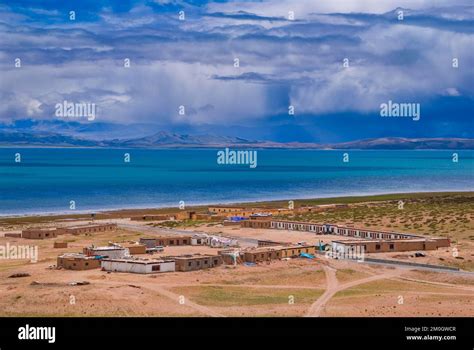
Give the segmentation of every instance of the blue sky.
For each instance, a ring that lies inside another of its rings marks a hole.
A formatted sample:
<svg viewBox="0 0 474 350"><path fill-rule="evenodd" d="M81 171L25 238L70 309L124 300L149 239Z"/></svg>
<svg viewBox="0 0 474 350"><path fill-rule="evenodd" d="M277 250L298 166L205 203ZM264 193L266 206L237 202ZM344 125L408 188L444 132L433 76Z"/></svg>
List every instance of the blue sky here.
<svg viewBox="0 0 474 350"><path fill-rule="evenodd" d="M167 0L145 1L47 1L6 0L0 4L0 124L4 127L24 119L58 122L53 106L63 101L94 103L98 106L98 117L92 122L101 127L110 123L121 125L144 125L143 134L162 130L195 134L209 133L279 141L336 142L365 138L394 136L413 137L474 137L474 6L468 1L314 0L248 1L179 1ZM421 117L418 122L407 118L380 118L380 104L389 100L421 104ZM123 68L124 58L131 59L131 68ZM21 58L22 68L14 68L15 58ZM76 11L76 20L69 20L69 11ZM452 68L453 57L459 60L459 68ZM180 115L177 108L185 105L186 115ZM185 11L185 21L179 21L178 12ZM399 9L403 9L404 21L397 19ZM294 106L295 115L288 115L289 105ZM342 66L344 58L349 59L349 67ZM237 57L241 66L233 66ZM294 20L288 18L290 12L294 13Z"/></svg>

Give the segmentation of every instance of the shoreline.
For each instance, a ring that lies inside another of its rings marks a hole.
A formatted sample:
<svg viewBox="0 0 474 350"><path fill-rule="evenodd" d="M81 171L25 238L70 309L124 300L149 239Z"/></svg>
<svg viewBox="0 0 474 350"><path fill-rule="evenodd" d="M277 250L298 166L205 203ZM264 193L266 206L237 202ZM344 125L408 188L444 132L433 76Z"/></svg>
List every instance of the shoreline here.
<svg viewBox="0 0 474 350"><path fill-rule="evenodd" d="M474 190L434 191L400 192L359 194L350 194L346 196L336 196L320 197L316 198L312 196L295 198L280 198L264 199L256 201L245 201L234 200L215 202L210 202L194 203L186 206L185 210L199 209L203 207L223 205L234 206L274 206L281 207L283 203L290 201L307 203L311 201L314 205L321 204L344 203L358 203L370 201L376 201L399 200L405 197L419 197L428 196L459 195L474 194ZM53 217L58 217L66 219L80 216L89 215L93 213L97 215L111 215L125 213L156 211L164 212L181 210L176 206L170 206L165 204L160 206L151 206L145 205L141 207L131 207L92 209L86 210L55 212L42 212L18 214L0 214L0 220L7 219L21 219Z"/></svg>

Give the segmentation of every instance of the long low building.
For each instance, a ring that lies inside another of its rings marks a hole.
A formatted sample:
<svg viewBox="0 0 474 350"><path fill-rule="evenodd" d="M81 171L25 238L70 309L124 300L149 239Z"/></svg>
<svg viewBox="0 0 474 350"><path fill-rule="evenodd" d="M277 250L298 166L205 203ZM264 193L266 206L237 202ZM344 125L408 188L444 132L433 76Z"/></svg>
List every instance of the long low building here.
<svg viewBox="0 0 474 350"><path fill-rule="evenodd" d="M356 240L334 241L332 243L333 250L345 253L349 253L357 248L362 248L363 253L401 252L405 251L428 250L435 250L441 247L449 247L449 240L441 238L438 239L419 239L397 240Z"/></svg>
<svg viewBox="0 0 474 350"><path fill-rule="evenodd" d="M117 224L113 223L108 223L106 224L90 224L74 226L64 228L64 233L72 234L74 235L90 233L104 232L108 231L112 231L116 230L117 226Z"/></svg>
<svg viewBox="0 0 474 350"><path fill-rule="evenodd" d="M376 239L416 239L424 236L412 234L384 231L341 226L332 224L322 224L310 222L289 221L283 220L270 220L270 229L292 230L299 231L313 232L317 234L329 234L350 237Z"/></svg>
<svg viewBox="0 0 474 350"><path fill-rule="evenodd" d="M91 224L54 228L32 228L26 229L22 231L22 238L31 239L41 239L54 238L59 235L66 234L71 234L76 235L80 234L101 232L112 231L116 229L117 225L113 223L109 223L105 224Z"/></svg>
<svg viewBox="0 0 474 350"><path fill-rule="evenodd" d="M106 271L117 272L137 273L141 274L145 274L165 272L174 272L176 267L175 261L170 259L158 260L157 259L153 260L124 259L111 259L107 258L101 260L101 268Z"/></svg>
<svg viewBox="0 0 474 350"><path fill-rule="evenodd" d="M277 260L285 258L292 258L301 256L301 254L310 254L312 255L316 253L316 247L311 245L292 245L290 246L282 246L262 247L256 248L243 252L243 261L248 262L261 262L266 261Z"/></svg>
<svg viewBox="0 0 474 350"><path fill-rule="evenodd" d="M260 220L248 220L241 223L242 227L274 229L309 232L317 234L324 234L337 235L343 237L350 237L356 239L351 241L353 245L366 246L366 252L381 252L398 251L421 250L432 250L441 247L450 247L450 242L449 238L425 236L413 234L349 227L330 224L321 224L310 222L291 221L285 220L264 219ZM343 241L334 241L338 243Z"/></svg>

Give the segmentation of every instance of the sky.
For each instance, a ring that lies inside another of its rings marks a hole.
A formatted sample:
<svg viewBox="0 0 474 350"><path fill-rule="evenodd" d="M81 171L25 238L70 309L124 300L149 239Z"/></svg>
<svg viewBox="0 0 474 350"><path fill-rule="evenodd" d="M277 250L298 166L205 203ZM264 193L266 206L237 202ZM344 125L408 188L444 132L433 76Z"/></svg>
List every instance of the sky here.
<svg viewBox="0 0 474 350"><path fill-rule="evenodd" d="M161 130L193 134L213 134L283 142L338 142L377 137L474 137L474 6L470 0L428 1L356 0L204 1L58 0L3 0L0 5L0 128L13 127L25 120L67 124L71 120L55 116L56 104L64 102L96 104L98 113L94 120L73 119L94 128L106 128L111 124L135 130L133 125L141 125L140 132L145 136ZM387 102L420 104L420 118L383 118L380 114L380 105ZM130 67L124 67L124 59L130 59ZM75 19L71 20L69 11L75 11ZM14 66L19 57L22 67ZM184 106L184 114L180 114L180 106ZM179 20L181 10L185 20ZM459 65L453 67L454 58Z"/></svg>

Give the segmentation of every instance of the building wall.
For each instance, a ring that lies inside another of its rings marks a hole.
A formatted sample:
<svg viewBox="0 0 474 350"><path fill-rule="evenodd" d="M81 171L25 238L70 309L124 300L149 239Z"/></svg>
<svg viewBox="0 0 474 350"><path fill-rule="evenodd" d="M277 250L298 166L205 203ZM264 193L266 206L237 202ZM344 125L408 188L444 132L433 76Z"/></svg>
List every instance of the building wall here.
<svg viewBox="0 0 474 350"><path fill-rule="evenodd" d="M86 270L90 269L99 268L100 266L100 260L98 259L92 259L70 258L66 258L58 257L57 260L57 264L58 268L59 266L65 269L76 270Z"/></svg>
<svg viewBox="0 0 474 350"><path fill-rule="evenodd" d="M117 224L106 224L102 225L91 225L79 227L73 227L65 228L65 233L73 234L74 235L90 233L101 232L112 231L116 229L117 228Z"/></svg>
<svg viewBox="0 0 474 350"><path fill-rule="evenodd" d="M197 220L201 220L218 221L222 221L228 218L227 217L226 215L214 215L202 213L196 213L194 217Z"/></svg>
<svg viewBox="0 0 474 350"><path fill-rule="evenodd" d="M176 266L176 271L191 271L209 268L215 267L221 265L223 261L222 257L218 255L214 256L208 256L188 258L183 258L177 257L175 258Z"/></svg>
<svg viewBox="0 0 474 350"><path fill-rule="evenodd" d="M167 246L174 246L191 245L191 236L173 236L165 237L161 236L156 238L156 245Z"/></svg>
<svg viewBox="0 0 474 350"><path fill-rule="evenodd" d="M126 247L131 255L144 254L146 254L146 246L142 244L137 244L139 245L130 245L126 246Z"/></svg>
<svg viewBox="0 0 474 350"><path fill-rule="evenodd" d="M244 262L258 262L276 260L300 256L301 253L305 253L314 255L316 252L316 246L289 246L291 247L275 248L261 249L253 251L244 252L243 257Z"/></svg>
<svg viewBox="0 0 474 350"><path fill-rule="evenodd" d="M5 232L4 237L17 238L21 238L22 234L20 233L6 233Z"/></svg>
<svg viewBox="0 0 474 350"><path fill-rule="evenodd" d="M241 221L241 227L252 228L258 228L269 229L271 226L271 221L269 220L243 220L245 221Z"/></svg>
<svg viewBox="0 0 474 350"><path fill-rule="evenodd" d="M444 245L439 245L440 244L445 244L442 240L439 244L435 240L406 240L402 241L398 240L370 242L361 240L363 241L357 242L351 242L346 243L343 241L337 242L333 242L334 249L340 248L338 249L344 249L344 252L349 252L355 247L364 247L364 253L372 253L395 252L413 251L422 250L435 250Z"/></svg>
<svg viewBox="0 0 474 350"><path fill-rule="evenodd" d="M57 232L54 230L49 230L33 229L29 229L27 230L23 230L22 233L22 238L29 239L44 239L53 238L57 237Z"/></svg>
<svg viewBox="0 0 474 350"><path fill-rule="evenodd" d="M299 247L293 247L283 248L281 251L282 258L288 258L296 256L298 256L302 253L304 253L314 255L316 252L316 247L314 246L303 246Z"/></svg>
<svg viewBox="0 0 474 350"><path fill-rule="evenodd" d="M68 244L67 242L54 242L54 246L52 247L57 248L67 248Z"/></svg>
<svg viewBox="0 0 474 350"><path fill-rule="evenodd" d="M106 271L122 272L133 273L146 274L150 273L171 272L175 271L175 261L168 261L143 264L145 263L139 263L132 260L128 261L116 261L105 259L101 260L101 267Z"/></svg>
<svg viewBox="0 0 474 350"><path fill-rule="evenodd" d="M125 257L131 254L127 248L123 248L113 249L114 248L104 250L102 249L96 249L88 247L87 247L83 249L83 253L86 255L90 255L107 256L108 258L115 259L120 259Z"/></svg>
<svg viewBox="0 0 474 350"><path fill-rule="evenodd" d="M260 262L273 260L277 260L282 258L282 254L280 250L271 250L265 251L261 250L263 251L256 251L244 252L243 260L246 262L253 262L251 263Z"/></svg>
<svg viewBox="0 0 474 350"><path fill-rule="evenodd" d="M208 210L209 212L214 213L220 214L225 213L232 213L239 212L245 210L245 208L243 207L209 207Z"/></svg>

